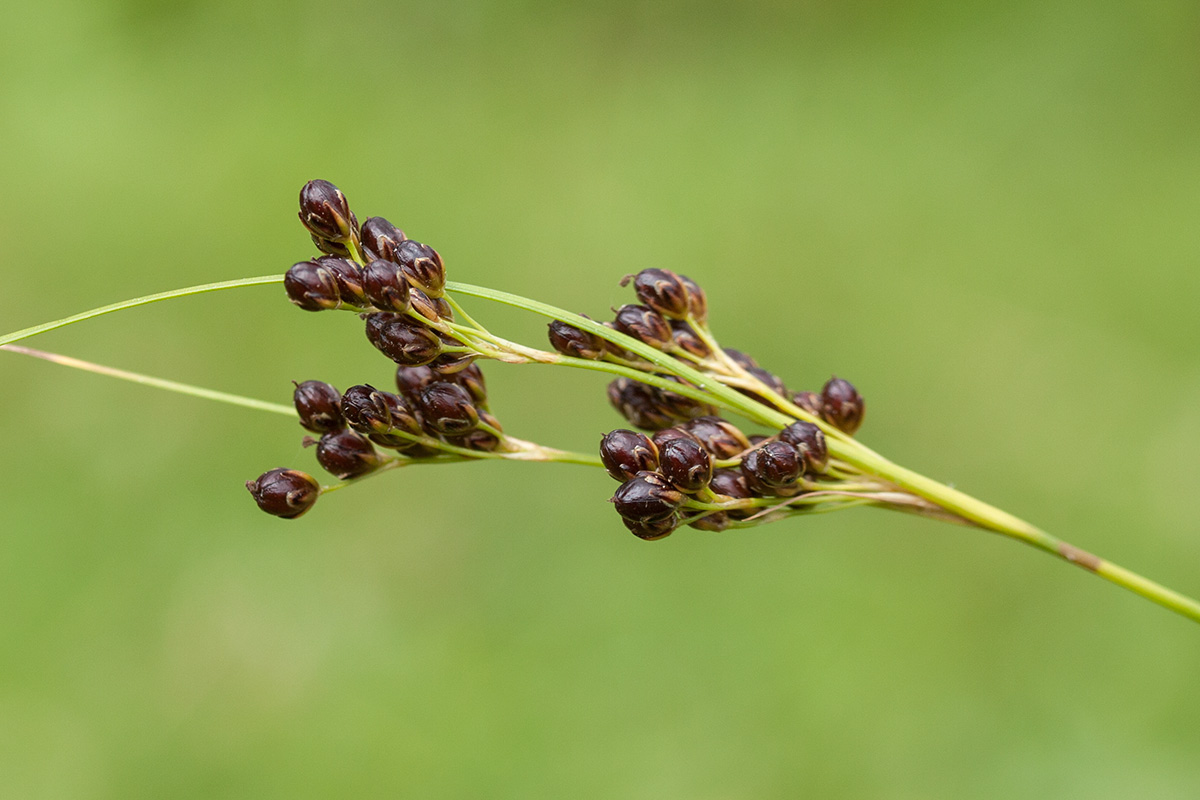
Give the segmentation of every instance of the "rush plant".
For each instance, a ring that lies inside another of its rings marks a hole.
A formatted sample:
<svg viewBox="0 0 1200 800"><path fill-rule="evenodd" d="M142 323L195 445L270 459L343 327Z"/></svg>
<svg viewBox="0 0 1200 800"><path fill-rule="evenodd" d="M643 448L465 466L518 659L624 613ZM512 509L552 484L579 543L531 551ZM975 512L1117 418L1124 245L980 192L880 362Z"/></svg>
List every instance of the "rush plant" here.
<svg viewBox="0 0 1200 800"><path fill-rule="evenodd" d="M269 470L246 485L261 510L288 520L305 515L323 496L379 474L413 465L493 459L569 463L602 468L620 484L610 500L625 527L642 540L659 540L686 528L712 532L732 531L803 516L865 507L902 512L998 533L1029 544L1200 623L1200 603L1057 538L991 505L894 463L856 439L867 405L853 383L834 376L818 391L794 391L749 355L723 346L710 325L706 293L694 280L670 270L651 268L620 279L637 297L603 322L531 299L495 289L448 281L440 253L378 216L359 223L343 193L327 181L311 181L301 190L299 216L321 256L294 264L286 273L190 287L118 303L0 337L1 349L178 392L298 418L318 463L335 481L324 485L306 471L283 467ZM131 373L14 344L38 334L104 314L177 297L280 282L291 302L307 312L341 312L364 328L366 340L395 366L395 390L364 383L340 390L318 379L295 384L290 407ZM637 430L621 428L604 435L596 453L571 452L511 436L491 411L481 362L546 364L607 373L609 403ZM462 307L463 298L490 300L547 318L549 350L512 341L489 330Z"/></svg>

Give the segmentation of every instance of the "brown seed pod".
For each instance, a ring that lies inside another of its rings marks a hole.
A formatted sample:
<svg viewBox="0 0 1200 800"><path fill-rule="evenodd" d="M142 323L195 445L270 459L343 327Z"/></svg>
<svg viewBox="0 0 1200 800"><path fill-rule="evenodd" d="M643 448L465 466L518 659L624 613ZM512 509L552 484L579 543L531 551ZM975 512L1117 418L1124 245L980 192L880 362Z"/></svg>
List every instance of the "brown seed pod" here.
<svg viewBox="0 0 1200 800"><path fill-rule="evenodd" d="M660 470L665 478L681 491L691 495L707 487L711 479L713 470L711 455L697 442L688 438L676 438L665 442L660 452Z"/></svg>
<svg viewBox="0 0 1200 800"><path fill-rule="evenodd" d="M320 484L311 476L301 471L283 468L278 468L269 471L252 481L248 481L246 485L260 509L272 515L286 519L294 519L304 514L314 505L320 494Z"/></svg>
<svg viewBox="0 0 1200 800"><path fill-rule="evenodd" d="M665 318L658 312L645 306L629 304L618 308L614 322L616 329L658 350L665 350L672 342L671 330Z"/></svg>
<svg viewBox="0 0 1200 800"><path fill-rule="evenodd" d="M548 324L548 338L553 348L562 355L589 360L595 360L601 358L605 351L605 341L600 337L592 333L584 331L559 320L554 320Z"/></svg>
<svg viewBox="0 0 1200 800"><path fill-rule="evenodd" d="M308 181L302 189L299 196L299 218L306 228L315 236L331 242L347 242L357 235L357 225L344 194L332 183L322 180Z"/></svg>
<svg viewBox="0 0 1200 800"><path fill-rule="evenodd" d="M381 259L397 263L396 250L400 243L406 240L405 234L399 229L383 217L370 217L363 222L360 231L361 246L367 259L376 260Z"/></svg>
<svg viewBox="0 0 1200 800"><path fill-rule="evenodd" d="M641 433L625 429L618 429L605 434L602 439L599 450L602 462L609 475L620 482L630 480L640 472L658 470L659 454L655 443Z"/></svg>
<svg viewBox="0 0 1200 800"><path fill-rule="evenodd" d="M793 445L803 454L806 464L806 471L821 472L826 466L828 459L827 443L824 434L817 425L804 421L797 421L784 428L779 435L779 439Z"/></svg>
<svg viewBox="0 0 1200 800"><path fill-rule="evenodd" d="M623 518L639 522L657 522L673 517L683 500L683 495L660 474L648 471L642 471L621 485L612 499L618 512Z"/></svg>
<svg viewBox="0 0 1200 800"><path fill-rule="evenodd" d="M363 292L367 301L373 306L383 311L402 313L407 310L410 304L410 288L402 270L397 264L387 260L378 259L370 262L363 271Z"/></svg>
<svg viewBox="0 0 1200 800"><path fill-rule="evenodd" d="M848 434L853 435L861 426L865 412L865 402L853 384L835 376L826 383L821 394L822 408L822 415L830 424Z"/></svg>
<svg viewBox="0 0 1200 800"><path fill-rule="evenodd" d="M381 461L371 442L357 432L350 430L344 430L339 432L326 434L322 436L317 446L317 459L324 469L340 479L350 479L369 473L378 467Z"/></svg>
<svg viewBox="0 0 1200 800"><path fill-rule="evenodd" d="M336 388L325 382L311 380L295 384L293 399L302 427L316 433L326 433L339 430L346 425L340 406L342 395Z"/></svg>

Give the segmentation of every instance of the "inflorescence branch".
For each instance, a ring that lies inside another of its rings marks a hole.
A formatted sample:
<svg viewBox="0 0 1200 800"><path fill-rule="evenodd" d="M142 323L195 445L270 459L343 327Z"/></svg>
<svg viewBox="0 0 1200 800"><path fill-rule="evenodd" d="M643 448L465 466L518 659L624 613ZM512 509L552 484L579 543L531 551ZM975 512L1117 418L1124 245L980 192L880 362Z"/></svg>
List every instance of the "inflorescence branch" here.
<svg viewBox="0 0 1200 800"><path fill-rule="evenodd" d="M297 415L320 466L339 481L325 487L305 471L280 467L246 484L261 510L282 518L297 518L311 509L320 496L398 467L490 459L568 463L603 467L620 485L611 499L626 528L644 540L662 539L684 526L711 531L741 529L799 516L862 507L882 508L994 531L1036 546L1198 622L1199 603L1066 543L999 509L889 461L854 438L864 419L865 401L852 383L834 376L818 391L793 391L749 355L721 344L709 325L707 294L689 277L653 267L622 278L621 286L632 284L638 302L615 308L613 320L603 322L512 293L447 280L442 256L430 246L411 239L382 216L358 222L343 193L328 181L310 181L300 192L300 218L322 256L296 263L285 274L214 283L136 298L0 337L0 349L164 389L271 412ZM393 363L395 392L360 383L343 391L316 379L294 384L292 407L168 381L15 345L19 340L111 312L190 294L282 282L290 302L307 311L344 310L361 318L368 342ZM609 373L608 400L630 425L603 435L597 455L565 451L510 436L492 411L480 361L520 364L548 364ZM497 302L548 318L549 351L507 340L482 326L449 293ZM766 430L750 433L720 414L732 414Z"/></svg>

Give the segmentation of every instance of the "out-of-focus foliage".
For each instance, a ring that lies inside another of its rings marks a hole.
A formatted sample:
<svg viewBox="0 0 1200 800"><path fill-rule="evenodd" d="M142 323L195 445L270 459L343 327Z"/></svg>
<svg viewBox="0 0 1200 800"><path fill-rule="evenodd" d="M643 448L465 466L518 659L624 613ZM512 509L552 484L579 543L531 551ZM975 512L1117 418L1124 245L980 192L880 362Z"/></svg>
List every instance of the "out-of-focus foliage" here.
<svg viewBox="0 0 1200 800"><path fill-rule="evenodd" d="M338 182L362 217L381 213L441 250L453 277L532 295L597 316L625 298L618 277L651 264L687 272L707 287L718 334L804 389L836 372L855 381L869 400L863 439L886 454L1031 519L1061 536L1190 593L1200 592L1200 324L1199 10L1194 2L832 3L241 3L51 1L5 7L0 53L0 326L4 332L148 291L282 270L312 252L293 207L300 184L316 176ZM670 798L1193 797L1200 782L1200 631L1186 621L1022 546L968 530L868 511L721 535L688 531L649 545L627 534L605 501L616 484L585 467L485 464L405 470L328 497L305 519L284 523L257 512L241 482L273 466L315 467L288 420L165 394L0 354L0 796L18 798L575 797ZM294 379L387 383L389 372L349 316L303 314L269 286L150 307L42 337L37 347L285 403ZM585 450L617 423L595 375L489 365L495 411L514 434ZM474 304L500 330L540 340L542 323Z"/></svg>

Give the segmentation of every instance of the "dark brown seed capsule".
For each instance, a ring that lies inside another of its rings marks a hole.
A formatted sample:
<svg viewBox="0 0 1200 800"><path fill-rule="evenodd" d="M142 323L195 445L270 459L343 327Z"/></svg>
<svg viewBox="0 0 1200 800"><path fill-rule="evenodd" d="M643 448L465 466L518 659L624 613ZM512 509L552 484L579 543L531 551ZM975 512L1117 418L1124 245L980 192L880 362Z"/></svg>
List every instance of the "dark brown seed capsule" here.
<svg viewBox="0 0 1200 800"><path fill-rule="evenodd" d="M666 317L674 319L684 319L689 313L689 292L679 275L669 270L652 268L639 271L633 280L635 291L641 303ZM628 277L621 282L623 286L628 281Z"/></svg>
<svg viewBox="0 0 1200 800"><path fill-rule="evenodd" d="M602 462L609 475L619 481L626 481L631 479L641 471L657 471L659 460L658 448L650 439L641 433L625 429L618 429L608 433L601 439L600 454Z"/></svg>
<svg viewBox="0 0 1200 800"><path fill-rule="evenodd" d="M558 320L553 320L548 326L548 338L553 348L558 352L564 355L582 359L593 360L601 358L605 351L605 341L600 337Z"/></svg>
<svg viewBox="0 0 1200 800"><path fill-rule="evenodd" d="M272 515L286 519L294 519L304 514L314 505L320 494L320 486L313 477L301 471L283 468L278 468L266 472L253 481L248 481L246 485L260 509Z"/></svg>
<svg viewBox="0 0 1200 800"><path fill-rule="evenodd" d="M661 475L655 472L643 471L621 485L612 499L619 514L627 519L639 522L656 522L673 517L683 500L683 495Z"/></svg>
<svg viewBox="0 0 1200 800"><path fill-rule="evenodd" d="M400 394L411 401L416 401L419 397L420 392L426 385L444 379L428 366L419 366L413 367L399 366L396 371L395 381Z"/></svg>
<svg viewBox="0 0 1200 800"><path fill-rule="evenodd" d="M622 518L623 523L634 535L643 540L652 541L665 538L675 531L679 520L674 515L658 521L638 521Z"/></svg>
<svg viewBox="0 0 1200 800"><path fill-rule="evenodd" d="M855 387L850 382L835 376L825 384L821 396L823 417L831 424L846 433L853 435L861 426L865 412L865 402Z"/></svg>
<svg viewBox="0 0 1200 800"><path fill-rule="evenodd" d="M326 433L339 430L346 425L340 407L342 395L336 388L325 382L311 380L295 384L293 399L302 427L316 433Z"/></svg>
<svg viewBox="0 0 1200 800"><path fill-rule="evenodd" d="M698 358L706 358L711 355L711 350L697 334L687 322L676 320L670 322L673 341L677 347Z"/></svg>
<svg viewBox="0 0 1200 800"><path fill-rule="evenodd" d="M443 320L453 321L453 312L447 301L443 297L433 298L413 286L410 290L410 301L412 309L426 319L432 322Z"/></svg>
<svg viewBox="0 0 1200 800"><path fill-rule="evenodd" d="M613 407L635 427L652 431L670 427L677 421L672 415L659 404L658 399L653 392L653 387L625 378L618 378L609 384L607 391L609 400Z"/></svg>
<svg viewBox="0 0 1200 800"><path fill-rule="evenodd" d="M478 426L479 414L473 403L470 395L462 386L446 381L439 381L429 385L421 391L419 408L425 425L435 433L450 436L462 435Z"/></svg>
<svg viewBox="0 0 1200 800"><path fill-rule="evenodd" d="M347 258L351 257L350 249L346 243L333 242L322 238L314 234L310 234L311 239L316 247L324 254L338 257Z"/></svg>
<svg viewBox="0 0 1200 800"><path fill-rule="evenodd" d="M478 364L471 363L451 376L451 380L466 389L471 396L473 401L478 405L486 405L488 397L485 379L482 371Z"/></svg>
<svg viewBox="0 0 1200 800"><path fill-rule="evenodd" d="M441 354L442 342L435 332L401 315L380 312L367 316L366 327L367 338L373 345L396 363L406 366L421 366L433 361Z"/></svg>
<svg viewBox="0 0 1200 800"><path fill-rule="evenodd" d="M725 348L724 351L729 358L747 370L759 367L758 362L752 357L742 351L731 348Z"/></svg>
<svg viewBox="0 0 1200 800"><path fill-rule="evenodd" d="M726 530L729 526L730 522L730 516L724 512L713 512L689 523L689 527L701 530L718 532Z"/></svg>
<svg viewBox="0 0 1200 800"><path fill-rule="evenodd" d="M654 432L650 439L660 451L665 443L671 440L682 438L689 439L696 441L695 437L682 427L670 427Z"/></svg>
<svg viewBox="0 0 1200 800"><path fill-rule="evenodd" d="M358 385L348 388L342 398L341 405L346 421L352 429L364 434L382 434L387 432L392 426L389 404L381 392L371 385Z"/></svg>
<svg viewBox="0 0 1200 800"><path fill-rule="evenodd" d="M407 310L410 302L408 282L399 266L391 261L379 259L371 261L363 271L362 283L364 295L371 305L381 310L401 313Z"/></svg>
<svg viewBox="0 0 1200 800"><path fill-rule="evenodd" d="M481 429L477 429L456 437L447 436L443 437L446 442L455 446L483 452L493 452L499 449L502 443L498 437L490 432Z"/></svg>
<svg viewBox="0 0 1200 800"><path fill-rule="evenodd" d="M319 265L326 269L334 275L338 285L341 304L362 308L368 306L364 293L363 284L363 276L361 268L349 259L330 256L323 256L316 260Z"/></svg>
<svg viewBox="0 0 1200 800"><path fill-rule="evenodd" d="M363 222L360 231L361 246L368 259L379 259L397 262L395 252L400 243L406 240L405 234L383 217L370 217Z"/></svg>
<svg viewBox="0 0 1200 800"><path fill-rule="evenodd" d="M353 222L348 202L342 192L332 183L322 180L309 181L302 189L299 198L300 207L299 218L308 230L317 237L334 242L346 242L356 235L357 227Z"/></svg>
<svg viewBox="0 0 1200 800"><path fill-rule="evenodd" d="M709 488L714 493L724 502L731 500L750 499L753 495L743 475L735 469L719 469L714 471ZM748 509L737 509L726 512L732 519L743 519L757 512L754 508Z"/></svg>
<svg viewBox="0 0 1200 800"><path fill-rule="evenodd" d="M371 443L366 438L351 430L346 430L327 434L322 436L317 446L317 459L324 469L340 479L349 479L369 473L380 465L380 458Z"/></svg>
<svg viewBox="0 0 1200 800"><path fill-rule="evenodd" d="M304 310L313 311L336 309L341 305L337 277L327 269L312 261L295 263L285 274L284 283L290 301Z"/></svg>
<svg viewBox="0 0 1200 800"><path fill-rule="evenodd" d="M787 388L779 377L768 371L759 367L754 367L746 370L773 391L781 396L786 397L791 396Z"/></svg>
<svg viewBox="0 0 1200 800"><path fill-rule="evenodd" d="M708 309L706 295L702 288L687 276L680 274L679 278L687 289L689 302L689 315L699 323L703 324L707 321Z"/></svg>
<svg viewBox="0 0 1200 800"><path fill-rule="evenodd" d="M802 391L794 394L792 398L793 404L808 412L815 417L822 417L822 400L819 394L809 391Z"/></svg>
<svg viewBox="0 0 1200 800"><path fill-rule="evenodd" d="M650 346L660 350L667 349L672 341L671 330L665 318L658 312L645 306L629 304L618 308L614 322L616 329Z"/></svg>
<svg viewBox="0 0 1200 800"><path fill-rule="evenodd" d="M416 415L399 396L388 392L376 392L376 401L386 409L389 427L386 431L370 433L368 437L376 444L412 455L417 451L423 451L427 449L424 445L415 442L405 434L420 436L424 435L423 427Z"/></svg>
<svg viewBox="0 0 1200 800"><path fill-rule="evenodd" d="M683 428L694 437L717 459L732 459L749 448L750 443L745 434L732 423L715 416L703 416L684 423Z"/></svg>
<svg viewBox="0 0 1200 800"><path fill-rule="evenodd" d="M430 246L407 238L395 248L396 259L404 269L410 284L434 298L441 297L445 283L445 269L440 255Z"/></svg>
<svg viewBox="0 0 1200 800"><path fill-rule="evenodd" d="M677 438L665 442L660 454L660 471L680 491L690 494L703 490L710 482L713 470L710 454L696 441L685 438Z"/></svg>
<svg viewBox="0 0 1200 800"><path fill-rule="evenodd" d="M792 444L803 454L806 464L806 471L821 472L826 465L828 458L827 442L823 433L817 425L804 421L797 421L784 428L779 435L780 440Z"/></svg>
<svg viewBox="0 0 1200 800"><path fill-rule="evenodd" d="M749 452L743 458L741 467L749 486L753 489L758 485L774 490L792 486L803 472L804 461L800 452L795 446L783 441L773 441Z"/></svg>

